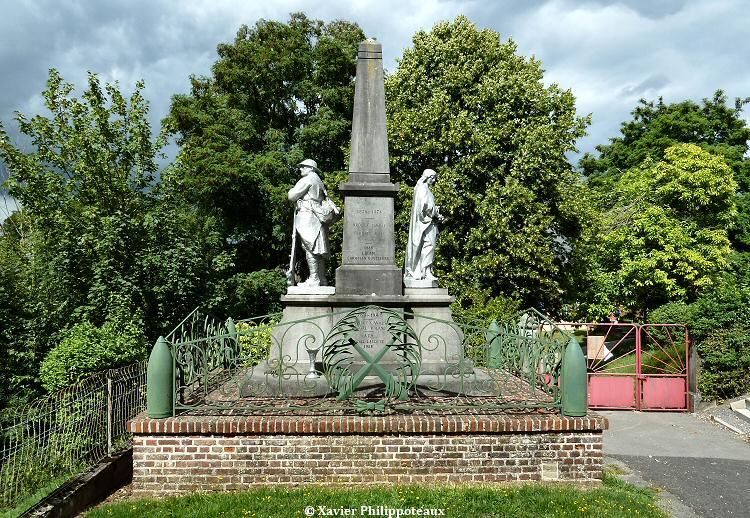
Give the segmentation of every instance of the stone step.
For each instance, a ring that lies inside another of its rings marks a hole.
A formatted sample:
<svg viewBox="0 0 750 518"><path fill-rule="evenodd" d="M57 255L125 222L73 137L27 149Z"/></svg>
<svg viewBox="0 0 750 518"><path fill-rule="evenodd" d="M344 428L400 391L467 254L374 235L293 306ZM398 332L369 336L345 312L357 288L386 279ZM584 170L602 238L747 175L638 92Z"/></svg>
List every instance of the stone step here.
<svg viewBox="0 0 750 518"><path fill-rule="evenodd" d="M736 401L730 403L730 407L737 416L749 422L750 422L750 397L744 397Z"/></svg>

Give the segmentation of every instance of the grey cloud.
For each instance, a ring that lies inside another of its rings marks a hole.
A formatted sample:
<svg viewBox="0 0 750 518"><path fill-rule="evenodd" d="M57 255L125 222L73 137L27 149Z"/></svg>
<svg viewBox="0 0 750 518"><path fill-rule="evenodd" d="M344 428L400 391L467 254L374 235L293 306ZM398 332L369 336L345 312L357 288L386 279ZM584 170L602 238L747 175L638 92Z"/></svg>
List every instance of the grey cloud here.
<svg viewBox="0 0 750 518"><path fill-rule="evenodd" d="M601 5L622 5L636 12L645 17L659 19L676 13L682 10L688 4L689 0L625 0L627 1L593 2Z"/></svg>
<svg viewBox="0 0 750 518"><path fill-rule="evenodd" d="M60 2L48 0L31 4L13 4L6 10L0 30L13 45L0 47L0 62L3 70L11 72L0 76L0 90L2 97L0 116L6 124L13 110L40 109L39 94L44 87L48 67L58 68L65 79L74 83L79 89L84 88L87 70L98 73L104 81L119 80L124 91L131 91L137 79L145 79L147 84L146 94L156 112L164 114L171 94L187 88L189 73L206 73L215 53L216 44L238 28L226 26L227 20L199 26L194 17L182 16L176 6L164 1Z"/></svg>
<svg viewBox="0 0 750 518"><path fill-rule="evenodd" d="M670 83L669 79L665 76L661 74L656 74L650 76L644 80L637 84L626 85L620 90L619 95L625 97L631 98L634 96L641 97L658 95L660 89L666 86Z"/></svg>
<svg viewBox="0 0 750 518"><path fill-rule="evenodd" d="M383 41L386 69L394 70L396 58L410 45L413 34L420 29L429 30L436 23L464 13L480 27L498 31L503 39L513 37L523 55L536 55L546 69L545 80L573 90L580 114L594 113L589 136L578 143L583 152L617 134L620 122L628 118L639 97L653 98L662 95L668 101L709 97L717 87L725 89L730 97L750 95L750 78L742 70L750 52L750 40L746 36L750 14L741 0L596 1L546 0L481 2L440 0L348 1L289 0L263 3L222 0L184 2L173 0L96 1L40 0L33 2L6 2L0 22L0 118L11 132L15 126L10 121L14 109L30 115L42 110L41 95L49 66L58 68L66 80L84 88L87 70L99 73L103 81L119 79L122 91L131 91L136 80L145 79L154 130L168 111L171 95L188 91L190 74L208 74L216 56L216 44L231 40L242 23L252 25L260 18L286 20L292 11L305 11L311 18L352 20L360 24L367 34ZM23 144L17 134L10 136Z"/></svg>

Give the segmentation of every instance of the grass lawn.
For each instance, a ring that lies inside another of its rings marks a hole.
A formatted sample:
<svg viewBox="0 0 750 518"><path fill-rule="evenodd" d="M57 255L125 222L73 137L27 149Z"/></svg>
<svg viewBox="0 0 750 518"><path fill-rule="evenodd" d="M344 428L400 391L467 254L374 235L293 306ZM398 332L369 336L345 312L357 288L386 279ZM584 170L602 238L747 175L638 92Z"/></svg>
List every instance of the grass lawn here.
<svg viewBox="0 0 750 518"><path fill-rule="evenodd" d="M641 369L643 374L679 374L685 369L683 367L685 354L684 347L669 351L668 353L660 349L647 350L642 353L642 362ZM630 374L635 374L636 370L635 359L635 353L629 355L616 358L608 362L599 364L596 372L603 373Z"/></svg>
<svg viewBox="0 0 750 518"><path fill-rule="evenodd" d="M14 518L20 516L27 510L36 504L44 498L60 487L69 480L70 476L68 475L64 475L52 480L33 493L18 501L14 508L0 508L0 518Z"/></svg>
<svg viewBox="0 0 750 518"><path fill-rule="evenodd" d="M381 511L379 515L379 506L394 509L392 517L397 509L442 509L447 517L552 517L581 516L604 517L667 517L655 504L656 494L653 490L637 488L605 473L604 485L594 489L578 489L562 485L544 485L463 487L383 486L364 489L326 488L318 486L302 488L266 488L238 493L196 494L177 498L133 500L102 506L89 512L86 516L90 518L111 517L270 517L305 517L305 507L312 506L314 513L307 516L325 516L319 506L339 516L345 515L342 510L351 509L349 516L388 516ZM361 506L371 506L373 513L361 512Z"/></svg>

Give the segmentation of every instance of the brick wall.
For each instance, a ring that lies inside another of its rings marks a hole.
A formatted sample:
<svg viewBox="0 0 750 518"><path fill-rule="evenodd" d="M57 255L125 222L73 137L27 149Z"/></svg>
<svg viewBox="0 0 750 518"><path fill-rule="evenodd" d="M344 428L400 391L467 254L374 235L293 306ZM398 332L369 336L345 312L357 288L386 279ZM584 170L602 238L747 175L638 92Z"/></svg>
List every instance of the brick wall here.
<svg viewBox="0 0 750 518"><path fill-rule="evenodd" d="M141 494L165 494L219 490L237 490L259 485L321 483L354 485L380 483L483 483L552 480L583 482L600 482L602 475L602 431L608 424L603 418L566 419L555 416L533 418L529 421L505 416L454 416L447 417L275 418L250 417L240 418L182 418L163 420L135 419L130 425L134 435L134 492Z"/></svg>

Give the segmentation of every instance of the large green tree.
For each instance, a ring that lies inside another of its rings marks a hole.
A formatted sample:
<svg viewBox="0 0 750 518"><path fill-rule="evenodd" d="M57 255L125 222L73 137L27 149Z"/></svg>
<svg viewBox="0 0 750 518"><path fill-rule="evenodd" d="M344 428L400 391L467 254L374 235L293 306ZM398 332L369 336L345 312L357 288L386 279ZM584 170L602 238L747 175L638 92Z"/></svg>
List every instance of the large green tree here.
<svg viewBox="0 0 750 518"><path fill-rule="evenodd" d="M632 113L633 119L622 123L620 135L611 139L609 144L597 146L598 156L587 154L580 161L581 171L587 176L590 186L599 192L603 204L610 208L614 203L612 186L627 171L642 164L647 159L658 161L663 159L665 150L672 145L680 143L691 143L723 158L733 171L737 186L736 204L738 208L737 218L731 223L730 234L734 247L742 251L750 251L750 159L747 155L750 138L750 129L743 117L743 110L750 100L737 98L731 106L722 90L717 90L712 98L703 99L700 104L689 100L673 103L665 103L660 97L656 102L642 100Z"/></svg>
<svg viewBox="0 0 750 518"><path fill-rule="evenodd" d="M586 313L594 317L604 316L620 304L637 311L646 311L675 300L695 300L700 293L713 288L729 265L730 243L727 230L736 216L734 201L736 186L732 170L721 156L715 155L693 144L678 144L665 149L663 161L647 159L639 166L631 169L614 181L611 193L613 202L596 224L589 227L576 252L586 266L581 285Z"/></svg>
<svg viewBox="0 0 750 518"><path fill-rule="evenodd" d="M226 257L237 276L230 276L221 288L224 298L243 299L238 293L264 279L275 287L281 274L267 272L253 280L247 278L249 272L278 268L288 260L292 208L285 194L298 177L294 165L304 157L314 158L326 175L326 180L332 188L343 170L350 133L357 45L365 36L356 24L340 21L326 23L309 19L300 13L291 15L288 23L261 20L251 27L241 26L233 42L218 45L219 60L213 65L211 77L192 77L191 94L175 96L165 125L181 147L174 172L169 179L187 202L195 206L199 214L217 218L217 228L225 240ZM222 304L220 295L214 306Z"/></svg>
<svg viewBox="0 0 750 518"><path fill-rule="evenodd" d="M160 188L156 181L160 140L152 137L147 117L148 107L141 82L127 99L114 83L103 86L95 74L89 74L87 87L80 98L76 97L73 85L65 82L56 70L51 70L43 98L49 114L29 118L19 113L16 118L21 131L34 144L31 152L15 148L0 125L0 155L10 172L6 185L22 208L4 223L0 240L0 259L3 272L0 293L0 319L13 314L12 329L22 330L10 337L2 333L3 357L24 357L28 381L35 379L40 362L68 328L85 322L97 327L110 323L136 326L152 341L192 307L205 289L205 280L210 275L211 240L202 238L201 222L173 203L173 194ZM133 345L145 355L145 343Z"/></svg>
<svg viewBox="0 0 750 518"><path fill-rule="evenodd" d="M513 40L503 41L493 30L479 30L462 15L451 22L440 23L429 32L420 31L413 37L413 46L405 51L396 71L386 79L389 138L393 178L402 183L401 210L398 218L399 234L405 235L412 187L424 168L434 168L439 174L434 191L446 219L441 228L437 257L437 271L464 306L474 304L484 306L509 298L526 305L545 304L549 310L560 303L562 279L571 240L580 232L577 194L578 180L564 154L575 150L575 140L583 135L588 119L577 117L572 93L555 85L546 86L540 61L520 56Z"/></svg>

